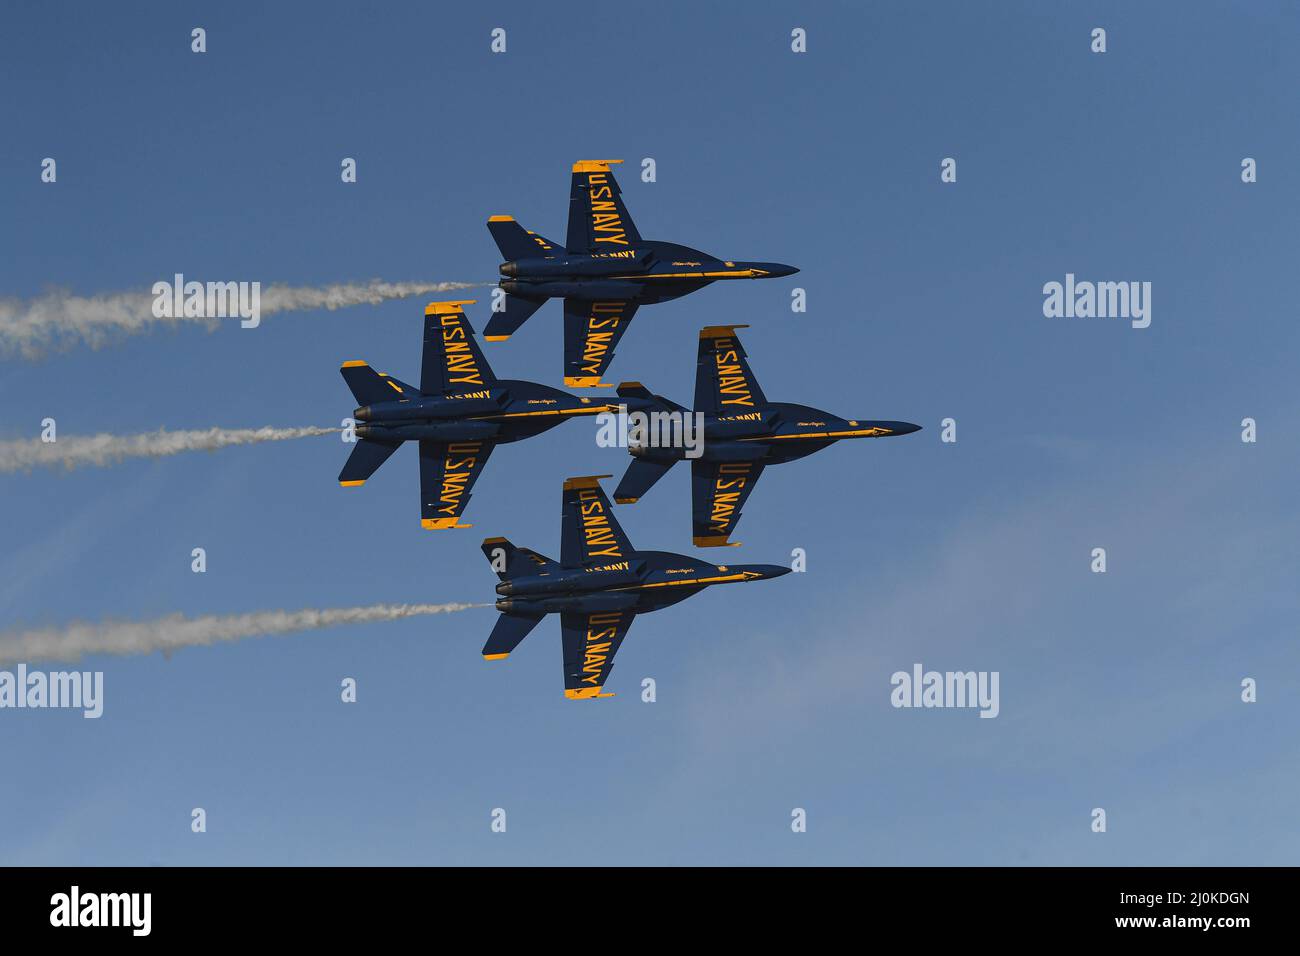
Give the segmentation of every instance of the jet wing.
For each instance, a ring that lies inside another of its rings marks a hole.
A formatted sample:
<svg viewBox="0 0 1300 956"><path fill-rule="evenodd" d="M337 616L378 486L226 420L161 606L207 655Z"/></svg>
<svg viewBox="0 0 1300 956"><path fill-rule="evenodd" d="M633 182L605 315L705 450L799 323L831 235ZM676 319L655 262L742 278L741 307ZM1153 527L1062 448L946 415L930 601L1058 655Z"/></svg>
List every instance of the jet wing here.
<svg viewBox="0 0 1300 956"><path fill-rule="evenodd" d="M626 250L643 241L621 198L621 191L610 168L611 164L621 163L622 160L577 161L572 167L571 194L566 245L568 253L597 254Z"/></svg>
<svg viewBox="0 0 1300 956"><path fill-rule="evenodd" d="M724 418L728 416L749 414L765 406L767 401L747 361L746 354L734 330L748 327L744 325L705 327L699 333L694 411Z"/></svg>
<svg viewBox="0 0 1300 956"><path fill-rule="evenodd" d="M635 551L614 516L613 510L599 483L599 478L608 476L571 477L564 482L562 494L562 521L561 564L568 568L577 568L589 562L607 563L627 560Z"/></svg>
<svg viewBox="0 0 1300 956"><path fill-rule="evenodd" d="M614 696L600 692L612 669L614 658L635 617L635 611L624 610L586 613L565 611L561 615L561 621L566 699L580 699Z"/></svg>
<svg viewBox="0 0 1300 956"><path fill-rule="evenodd" d="M463 304L471 304L472 300L455 302L433 302L426 307L420 391L425 394L458 393L486 389L494 383L495 378L483 356L462 308Z"/></svg>
<svg viewBox="0 0 1300 956"><path fill-rule="evenodd" d="M566 298L564 302L564 382L567 387L598 387L603 384L600 380L613 358L614 349L637 310L637 304L625 301L588 301Z"/></svg>
<svg viewBox="0 0 1300 956"><path fill-rule="evenodd" d="M740 519L741 509L763 471L764 465L756 461L712 462L697 459L692 462L693 543L698 547L713 547L739 544L727 540Z"/></svg>
<svg viewBox="0 0 1300 956"><path fill-rule="evenodd" d="M431 530L437 530L469 526L458 522L471 496L471 488L481 473L496 443L484 440L447 442L430 440L419 440L422 527Z"/></svg>

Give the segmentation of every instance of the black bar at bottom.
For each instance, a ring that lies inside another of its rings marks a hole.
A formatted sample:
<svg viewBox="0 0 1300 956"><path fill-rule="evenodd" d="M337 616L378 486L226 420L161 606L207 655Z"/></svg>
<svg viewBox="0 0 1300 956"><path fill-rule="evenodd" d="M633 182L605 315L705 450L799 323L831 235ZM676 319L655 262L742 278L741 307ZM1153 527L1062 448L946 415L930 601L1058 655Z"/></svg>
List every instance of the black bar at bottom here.
<svg viewBox="0 0 1300 956"><path fill-rule="evenodd" d="M1294 868L1027 868L593 869L291 868L17 868L0 871L0 919L7 943L38 936L50 941L76 934L77 942L138 938L205 941L290 938L298 942L399 939L415 931L446 933L459 926L494 943L514 936L547 946L584 934L588 945L619 946L620 930L668 943L674 933L764 940L767 933L847 931L865 941L890 928L917 932L927 942L949 938L969 940L1096 937L1182 940L1195 936L1228 942L1256 929L1278 931L1287 923L1281 912L1296 878Z"/></svg>

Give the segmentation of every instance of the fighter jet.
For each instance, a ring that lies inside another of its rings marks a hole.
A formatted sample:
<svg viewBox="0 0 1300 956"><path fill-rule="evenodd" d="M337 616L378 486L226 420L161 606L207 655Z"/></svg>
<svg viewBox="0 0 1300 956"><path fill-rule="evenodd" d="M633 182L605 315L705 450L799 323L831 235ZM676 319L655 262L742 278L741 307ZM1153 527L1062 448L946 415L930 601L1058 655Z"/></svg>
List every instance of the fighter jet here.
<svg viewBox="0 0 1300 956"><path fill-rule="evenodd" d="M598 481L605 475L569 478L563 485L561 558L558 562L497 536L483 540L482 549L499 577L497 608L501 614L482 651L486 661L504 660L548 613L560 613L566 699L587 699L614 696L603 692L618 650L636 615L673 605L713 585L761 580L787 574L791 569L777 565L746 565L716 566L691 557L659 551L636 551L622 530Z"/></svg>
<svg viewBox="0 0 1300 956"><path fill-rule="evenodd" d="M338 479L343 487L359 487L407 440L419 441L421 525L430 530L471 527L458 522L469 500L471 490L495 446L538 435L575 416L595 414L616 408L600 400L576 397L558 389L529 382L497 379L483 356L462 308L475 300L430 303L426 308L421 379L418 388L376 371L363 361L346 361L340 371L360 407L353 412L358 440Z"/></svg>
<svg viewBox="0 0 1300 956"><path fill-rule="evenodd" d="M504 311L495 312L483 333L488 341L504 341L550 298L564 298L564 385L571 387L598 387L616 346L639 307L681 297L719 280L785 277L799 270L781 263L726 261L683 245L642 239L623 202L620 189L609 166L623 160L587 160L573 165L567 237L563 246L521 227L511 216L492 216L487 225L505 260L500 266L500 288L505 292Z"/></svg>
<svg viewBox="0 0 1300 956"><path fill-rule="evenodd" d="M747 325L705 327L699 334L695 396L693 413L634 382L622 383L617 390L634 427L627 447L633 459L614 493L619 504L635 503L679 460L687 458L689 447L682 439L689 424L682 416L702 415L702 442L696 442L699 453L692 461L693 541L698 548L740 544L727 540L741 517L741 510L766 466L803 458L842 439L903 435L918 431L921 426L901 421L848 420L808 406L769 402L758 385L735 330ZM645 414L640 434L636 434L633 412Z"/></svg>

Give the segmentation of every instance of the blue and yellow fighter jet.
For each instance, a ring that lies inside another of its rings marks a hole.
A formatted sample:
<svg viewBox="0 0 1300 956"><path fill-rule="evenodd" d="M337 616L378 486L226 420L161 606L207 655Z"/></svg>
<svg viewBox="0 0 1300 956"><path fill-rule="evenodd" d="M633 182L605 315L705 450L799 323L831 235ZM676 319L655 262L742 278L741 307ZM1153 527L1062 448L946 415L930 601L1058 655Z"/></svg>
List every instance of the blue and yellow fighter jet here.
<svg viewBox="0 0 1300 956"><path fill-rule="evenodd" d="M496 445L535 436L577 415L590 415L617 408L597 399L579 398L555 388L529 382L497 379L483 356L462 308L474 300L429 303L425 311L423 357L419 389L376 371L363 361L346 361L340 371L360 407L354 411L358 441L338 478L343 487L361 486L405 440L419 441L421 525L430 530L471 527L458 522L470 498L470 491Z"/></svg>
<svg viewBox="0 0 1300 956"><path fill-rule="evenodd" d="M487 226L506 261L500 265L500 287L506 294L504 311L494 313L483 333L488 341L504 341L550 298L564 298L564 384L570 387L598 387L618 342L639 307L678 298L719 280L785 277L797 273L797 268L779 263L724 261L685 246L642 239L626 208L610 166L623 160L591 160L574 163L566 243L562 246L523 228L510 216L491 216Z"/></svg>
<svg viewBox="0 0 1300 956"><path fill-rule="evenodd" d="M484 539L482 549L499 577L497 608L501 613L481 653L489 661L505 659L548 613L560 613L566 699L585 699L614 696L602 692L618 650L636 615L673 605L713 585L761 580L787 574L791 569L777 565L744 565L716 566L694 558L665 552L634 550L620 526L599 483L600 476L569 478L563 485L561 560L557 562L499 537Z"/></svg>
<svg viewBox="0 0 1300 956"><path fill-rule="evenodd" d="M703 414L702 452L692 462L693 538L696 547L738 545L727 539L738 523L743 506L766 466L803 458L842 439L903 435L918 431L921 426L901 421L848 420L808 406L768 402L756 380L735 330L747 325L705 327L699 334L694 414ZM617 392L630 413L641 412L651 417L641 441L628 447L633 459L614 493L621 505L638 501L677 461L687 457L687 448L676 431L676 441L657 441L664 428L655 429L653 413L679 418L694 413L646 389L638 382L621 383Z"/></svg>

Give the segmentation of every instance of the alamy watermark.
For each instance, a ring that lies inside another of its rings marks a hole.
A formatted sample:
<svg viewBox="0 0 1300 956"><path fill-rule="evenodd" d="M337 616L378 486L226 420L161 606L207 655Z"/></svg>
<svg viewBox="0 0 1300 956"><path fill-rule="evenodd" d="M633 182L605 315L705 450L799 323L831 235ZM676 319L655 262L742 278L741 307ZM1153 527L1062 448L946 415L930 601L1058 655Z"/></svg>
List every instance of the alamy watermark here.
<svg viewBox="0 0 1300 956"><path fill-rule="evenodd" d="M1111 318L1130 319L1132 328L1147 328L1151 325L1152 285L1151 281L1076 281L1074 273L1066 273L1065 282L1049 281L1043 287L1044 302L1042 307L1043 315L1049 318Z"/></svg>
<svg viewBox="0 0 1300 956"><path fill-rule="evenodd" d="M699 458L703 454L704 442L704 413L681 410L672 411L628 412L627 405L618 405L618 413L602 412L596 416L598 427L596 439L598 447L624 447L633 449L662 448L684 449L684 456L689 459Z"/></svg>
<svg viewBox="0 0 1300 956"><path fill-rule="evenodd" d="M150 291L155 297L152 307L154 318L217 318L240 317L242 328L256 328L260 323L261 285L259 281L227 282L185 282L183 274L176 273L172 283L165 280L154 283Z"/></svg>
<svg viewBox="0 0 1300 956"><path fill-rule="evenodd" d="M943 672L923 670L922 664L915 662L911 672L897 671L891 677L891 705L896 708L979 708L981 718L996 718L1000 712L999 687L1000 672L995 671Z"/></svg>
<svg viewBox="0 0 1300 956"><path fill-rule="evenodd" d="M152 894L148 892L112 893L82 892L78 885L72 885L68 893L55 893L50 899L51 911L49 921L52 927L113 927L130 928L134 937L150 936Z"/></svg>
<svg viewBox="0 0 1300 956"><path fill-rule="evenodd" d="M58 671L54 672L28 671L26 664L19 664L16 672L0 669L0 709L83 709L83 718L96 719L103 714L103 672Z"/></svg>

